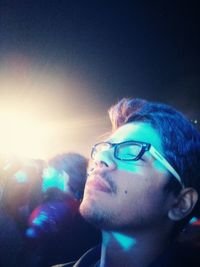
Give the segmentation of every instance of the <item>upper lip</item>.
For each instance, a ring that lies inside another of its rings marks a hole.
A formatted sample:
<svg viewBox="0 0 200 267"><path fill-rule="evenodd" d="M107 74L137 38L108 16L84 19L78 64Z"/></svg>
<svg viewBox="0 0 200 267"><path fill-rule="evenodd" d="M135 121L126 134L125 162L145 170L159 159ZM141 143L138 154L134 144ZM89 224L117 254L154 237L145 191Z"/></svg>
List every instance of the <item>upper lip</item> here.
<svg viewBox="0 0 200 267"><path fill-rule="evenodd" d="M111 192L112 190L110 184L103 178L99 175L97 174L93 174L91 178L89 178L87 182L87 186L89 186L90 188L90 186L95 188L101 191L107 192Z"/></svg>

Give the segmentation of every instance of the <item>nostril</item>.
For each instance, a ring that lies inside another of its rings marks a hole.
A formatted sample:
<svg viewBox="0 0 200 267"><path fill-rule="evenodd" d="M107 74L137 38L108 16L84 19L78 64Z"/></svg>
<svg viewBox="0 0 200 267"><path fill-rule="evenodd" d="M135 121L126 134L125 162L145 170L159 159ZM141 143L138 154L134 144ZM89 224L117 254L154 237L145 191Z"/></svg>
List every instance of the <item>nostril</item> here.
<svg viewBox="0 0 200 267"><path fill-rule="evenodd" d="M109 167L109 166L106 162L102 161L98 162L100 163L100 166L104 166Z"/></svg>

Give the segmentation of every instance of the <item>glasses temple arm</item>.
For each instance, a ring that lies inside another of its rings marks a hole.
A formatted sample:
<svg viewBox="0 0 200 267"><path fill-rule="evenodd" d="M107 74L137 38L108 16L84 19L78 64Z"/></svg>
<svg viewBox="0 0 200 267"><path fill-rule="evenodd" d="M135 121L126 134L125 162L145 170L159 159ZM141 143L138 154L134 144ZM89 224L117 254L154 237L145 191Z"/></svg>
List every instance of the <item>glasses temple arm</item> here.
<svg viewBox="0 0 200 267"><path fill-rule="evenodd" d="M176 171L163 156L152 146L151 146L149 150L149 151L157 160L163 164L172 175L176 178L183 188L184 188L184 186L179 175Z"/></svg>

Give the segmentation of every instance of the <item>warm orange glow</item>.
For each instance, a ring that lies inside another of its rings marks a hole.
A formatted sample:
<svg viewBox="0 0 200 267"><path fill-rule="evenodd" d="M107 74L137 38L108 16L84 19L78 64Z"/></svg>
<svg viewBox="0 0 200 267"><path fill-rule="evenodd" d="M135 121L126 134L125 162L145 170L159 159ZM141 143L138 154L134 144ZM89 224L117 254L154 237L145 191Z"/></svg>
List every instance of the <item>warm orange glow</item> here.
<svg viewBox="0 0 200 267"><path fill-rule="evenodd" d="M102 116L105 109L100 113L101 106L97 97L96 102L90 94L89 86L87 82L71 75L67 75L67 71L62 68L49 68L49 66L38 66L31 64L30 60L18 57L12 58L3 65L0 65L0 124L1 128L0 135L0 155L8 157L12 156L38 158L45 159L60 153L68 151L73 151L88 155L91 147L96 141L96 137L107 131L107 125L105 121L106 114Z"/></svg>
<svg viewBox="0 0 200 267"><path fill-rule="evenodd" d="M32 157L45 156L45 145L49 142L48 138L51 138L51 133L52 135L51 128L47 125L45 125L28 114L28 115L15 111L10 112L1 112L0 116L1 130L1 136L0 141L1 153L7 156L14 156L12 155L23 157Z"/></svg>

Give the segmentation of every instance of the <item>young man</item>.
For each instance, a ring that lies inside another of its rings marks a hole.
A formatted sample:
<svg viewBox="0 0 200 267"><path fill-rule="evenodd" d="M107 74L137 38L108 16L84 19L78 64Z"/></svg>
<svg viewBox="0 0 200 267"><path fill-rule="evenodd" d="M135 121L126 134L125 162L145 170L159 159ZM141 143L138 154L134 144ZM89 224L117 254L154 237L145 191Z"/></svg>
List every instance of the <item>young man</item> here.
<svg viewBox="0 0 200 267"><path fill-rule="evenodd" d="M200 175L200 134L183 115L169 106L163 104L150 102L139 99L122 99L119 103L112 107L109 112L113 128L113 131L109 138L93 147L91 155L91 161L83 199L80 209L83 218L102 230L102 242L101 247L89 250L77 263L63 266L90 267L149 267L196 266L200 266L195 257L191 253L191 249L178 245L175 241L177 235L191 218L199 215Z"/></svg>

